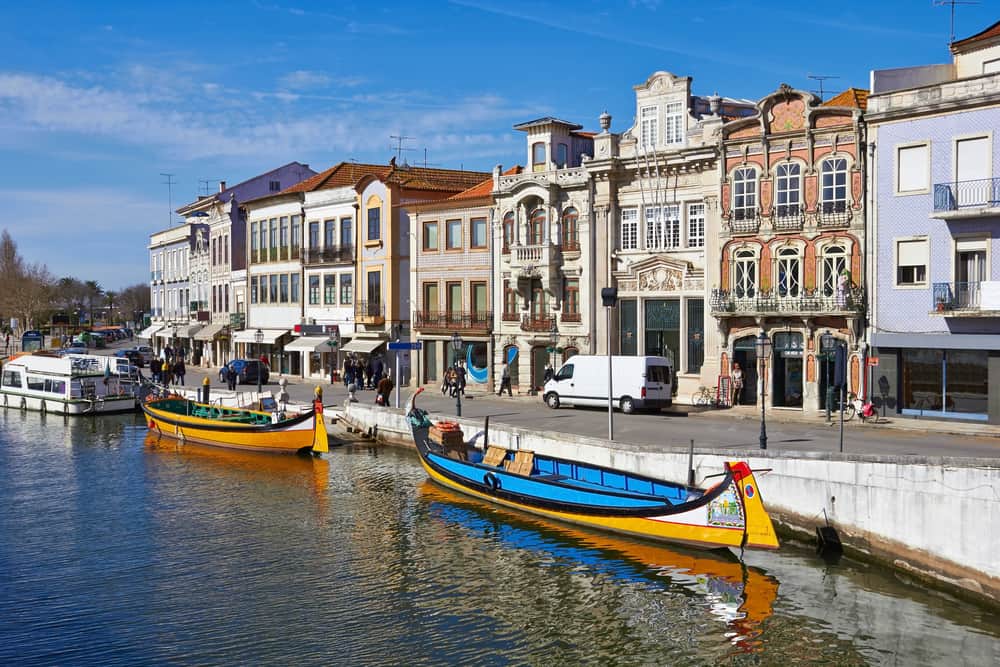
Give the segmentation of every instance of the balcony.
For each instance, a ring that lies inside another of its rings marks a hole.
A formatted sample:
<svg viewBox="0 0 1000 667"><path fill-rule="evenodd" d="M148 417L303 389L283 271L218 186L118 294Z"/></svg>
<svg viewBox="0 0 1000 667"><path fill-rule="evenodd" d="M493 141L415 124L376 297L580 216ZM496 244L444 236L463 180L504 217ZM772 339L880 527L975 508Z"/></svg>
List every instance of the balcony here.
<svg viewBox="0 0 1000 667"><path fill-rule="evenodd" d="M834 201L832 202L822 202L819 206L817 217L817 225L822 228L841 227L849 226L852 218L852 214L847 201Z"/></svg>
<svg viewBox="0 0 1000 667"><path fill-rule="evenodd" d="M956 219L1000 216L1000 178L993 178L937 184L934 187L934 212L931 217L945 219Z"/></svg>
<svg viewBox="0 0 1000 667"><path fill-rule="evenodd" d="M531 314L523 316L521 322L521 329L526 332L534 332L549 333L556 325L556 318L553 316L543 316Z"/></svg>
<svg viewBox="0 0 1000 667"><path fill-rule="evenodd" d="M1000 317L1000 281L933 283L932 290L932 309L931 314L947 317Z"/></svg>
<svg viewBox="0 0 1000 667"><path fill-rule="evenodd" d="M502 312L502 322L518 322L521 320L521 316L519 312Z"/></svg>
<svg viewBox="0 0 1000 667"><path fill-rule="evenodd" d="M516 278L524 278L541 277L544 270L553 269L559 259L559 251L557 246L547 243L532 245L515 245L510 248L510 265Z"/></svg>
<svg viewBox="0 0 1000 667"><path fill-rule="evenodd" d="M792 205L779 205L775 207L772 219L772 225L775 231L780 232L801 231L804 226L804 211L800 204L794 204Z"/></svg>
<svg viewBox="0 0 1000 667"><path fill-rule="evenodd" d="M413 328L424 333L449 333L453 332L476 333L486 333L492 330L492 312L488 311L463 312L459 311L414 311Z"/></svg>
<svg viewBox="0 0 1000 667"><path fill-rule="evenodd" d="M308 248L303 251L304 265L309 265L347 263L353 262L355 257L354 246L338 246L340 247L322 248Z"/></svg>
<svg viewBox="0 0 1000 667"><path fill-rule="evenodd" d="M560 318L561 322L566 323L579 323L582 321L582 317L581 313L577 312L562 312Z"/></svg>
<svg viewBox="0 0 1000 667"><path fill-rule="evenodd" d="M360 301L355 304L355 319L357 323L369 325L381 325L385 323L384 306L381 302L375 301Z"/></svg>
<svg viewBox="0 0 1000 667"><path fill-rule="evenodd" d="M735 209L731 213L727 221L727 225L731 233L737 234L758 233L760 225L760 218L757 210L741 209Z"/></svg>
<svg viewBox="0 0 1000 667"><path fill-rule="evenodd" d="M777 291L760 291L739 295L735 292L722 290L713 290L710 303L712 314L717 317L731 317L751 315L804 315L827 314L852 314L865 311L864 294L861 288L853 287L843 294L825 295L819 290L803 290L797 295L779 295Z"/></svg>

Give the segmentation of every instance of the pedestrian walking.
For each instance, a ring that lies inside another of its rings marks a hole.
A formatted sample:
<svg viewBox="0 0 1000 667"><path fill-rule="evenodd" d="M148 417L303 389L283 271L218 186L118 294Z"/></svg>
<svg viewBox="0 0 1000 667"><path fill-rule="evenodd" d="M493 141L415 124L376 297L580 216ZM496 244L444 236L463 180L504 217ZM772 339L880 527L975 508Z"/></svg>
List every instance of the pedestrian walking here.
<svg viewBox="0 0 1000 667"><path fill-rule="evenodd" d="M238 376L233 367L228 364L225 366L227 374L227 383L228 389L235 392L237 388Z"/></svg>
<svg viewBox="0 0 1000 667"><path fill-rule="evenodd" d="M501 384L497 395L501 396L506 388L508 396L512 396L511 383L509 364L505 362L502 366L501 373Z"/></svg>
<svg viewBox="0 0 1000 667"><path fill-rule="evenodd" d="M543 385L553 378L554 372L552 365L550 363L546 363L544 371L543 380Z"/></svg>
<svg viewBox="0 0 1000 667"><path fill-rule="evenodd" d="M183 387L185 380L186 370L185 363L182 357L179 357L173 367L173 374L177 384Z"/></svg>
<svg viewBox="0 0 1000 667"><path fill-rule="evenodd" d="M171 365L168 359L161 362L161 375L162 381L165 386L170 386L172 382L172 378Z"/></svg>
<svg viewBox="0 0 1000 667"><path fill-rule="evenodd" d="M741 396L744 382L743 373L739 363L734 361L732 365L731 376L732 394L730 404L733 405L739 405L741 401Z"/></svg>
<svg viewBox="0 0 1000 667"><path fill-rule="evenodd" d="M350 384L353 379L353 367L352 360L347 356L344 361L343 370L343 379L345 388Z"/></svg>
<svg viewBox="0 0 1000 667"><path fill-rule="evenodd" d="M465 392L467 377L467 373L464 365L459 361L456 366L457 392L464 396Z"/></svg>
<svg viewBox="0 0 1000 667"><path fill-rule="evenodd" d="M377 384L376 393L376 404L388 407L391 394L394 387L393 381L389 378L388 374L384 374Z"/></svg>

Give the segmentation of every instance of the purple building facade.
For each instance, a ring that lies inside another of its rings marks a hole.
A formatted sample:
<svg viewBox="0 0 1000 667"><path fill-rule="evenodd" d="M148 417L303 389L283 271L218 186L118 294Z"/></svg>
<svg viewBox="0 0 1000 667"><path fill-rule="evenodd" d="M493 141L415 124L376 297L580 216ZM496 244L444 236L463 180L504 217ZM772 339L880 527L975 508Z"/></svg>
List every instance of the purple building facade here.
<svg viewBox="0 0 1000 667"><path fill-rule="evenodd" d="M870 334L871 355L879 364L870 368L870 384L876 404L888 414L1000 422L1000 147L995 129L1000 127L1000 22L979 34L952 44L953 63L873 72L866 118L872 158L868 178L872 202L867 259L874 284Z"/></svg>

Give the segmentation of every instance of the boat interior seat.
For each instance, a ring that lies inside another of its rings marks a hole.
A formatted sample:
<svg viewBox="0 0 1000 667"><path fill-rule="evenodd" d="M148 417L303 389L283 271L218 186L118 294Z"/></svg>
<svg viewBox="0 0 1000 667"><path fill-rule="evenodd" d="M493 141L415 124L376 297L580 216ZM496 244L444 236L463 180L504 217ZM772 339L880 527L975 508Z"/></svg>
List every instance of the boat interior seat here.
<svg viewBox="0 0 1000 667"><path fill-rule="evenodd" d="M517 451L512 462L505 466L508 472L526 476L530 476L532 472L534 464L534 453L530 451Z"/></svg>
<svg viewBox="0 0 1000 667"><path fill-rule="evenodd" d="M502 447L490 446L483 457L482 464L496 467L501 465L505 461L508 451Z"/></svg>

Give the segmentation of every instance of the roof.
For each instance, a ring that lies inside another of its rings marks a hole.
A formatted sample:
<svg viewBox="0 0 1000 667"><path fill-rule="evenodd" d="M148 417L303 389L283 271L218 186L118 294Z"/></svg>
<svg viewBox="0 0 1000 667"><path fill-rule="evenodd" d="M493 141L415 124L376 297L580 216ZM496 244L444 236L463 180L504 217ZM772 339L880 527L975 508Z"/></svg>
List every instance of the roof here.
<svg viewBox="0 0 1000 667"><path fill-rule="evenodd" d="M384 182L397 184L404 188L445 192L460 192L479 184L488 174L483 172L396 165L395 159L391 159L388 165L380 165L350 162L342 162L300 183L281 191L278 195L307 192L355 185L364 176L373 176Z"/></svg>
<svg viewBox="0 0 1000 667"><path fill-rule="evenodd" d="M387 165L378 165L349 162L342 162L312 177L285 189L281 193L307 192L338 187L352 186L362 177L368 175L385 176L389 169Z"/></svg>
<svg viewBox="0 0 1000 667"><path fill-rule="evenodd" d="M596 132L588 131L577 130L572 132L574 135L587 138L593 138L597 134Z"/></svg>
<svg viewBox="0 0 1000 667"><path fill-rule="evenodd" d="M850 88L821 104L821 106L828 107L838 106L843 107L852 107L861 109L862 111L866 110L869 91L858 88Z"/></svg>
<svg viewBox="0 0 1000 667"><path fill-rule="evenodd" d="M580 130L584 127L578 124L552 117L544 117L514 125L512 129L519 130L526 130L530 128L552 124L559 124L567 127L572 130Z"/></svg>
<svg viewBox="0 0 1000 667"><path fill-rule="evenodd" d="M493 189L493 180L492 176L472 187L448 198L448 201L462 200L491 197ZM522 173L523 169L520 165L515 165L501 174L504 175L514 175Z"/></svg>
<svg viewBox="0 0 1000 667"><path fill-rule="evenodd" d="M965 50L969 47L975 47L978 42L986 41L995 38L1000 38L1000 21L998 21L979 33L963 39L956 41L951 44L951 49L952 53Z"/></svg>
<svg viewBox="0 0 1000 667"><path fill-rule="evenodd" d="M233 185L229 185L222 191L206 195L200 195L196 201L184 205L177 209L177 212L182 214L186 210L199 207L209 201L218 201L223 202L227 200L226 196L236 190L256 180L266 178L271 175L293 166L298 165L303 171L313 173L308 164L301 163L297 161L293 161L262 173ZM254 201L272 196L278 193L267 193L269 194L247 201Z"/></svg>

